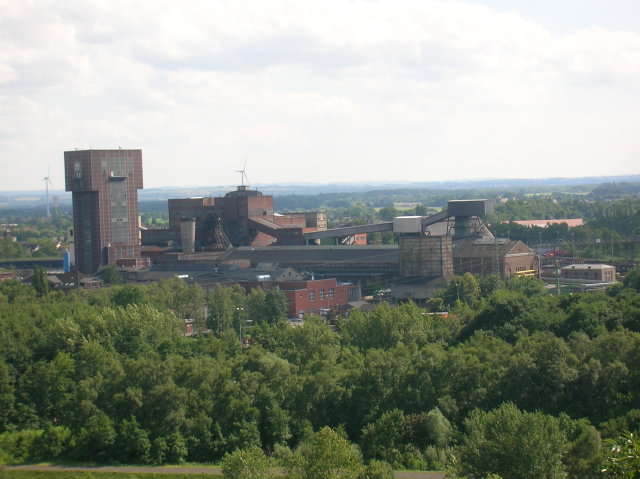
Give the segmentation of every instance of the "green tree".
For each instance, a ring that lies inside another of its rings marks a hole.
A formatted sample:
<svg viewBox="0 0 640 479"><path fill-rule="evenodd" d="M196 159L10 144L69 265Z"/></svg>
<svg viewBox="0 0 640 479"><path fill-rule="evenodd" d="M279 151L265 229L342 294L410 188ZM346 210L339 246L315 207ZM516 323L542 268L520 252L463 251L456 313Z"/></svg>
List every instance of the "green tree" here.
<svg viewBox="0 0 640 479"><path fill-rule="evenodd" d="M143 289L137 286L129 285L127 284L118 289L115 293L112 298L112 303L116 306L125 307L130 305L141 304L145 304L145 294Z"/></svg>
<svg viewBox="0 0 640 479"><path fill-rule="evenodd" d="M112 456L112 449L117 437L112 421L104 412L99 412L89 417L85 425L79 430L77 435L76 448L77 454L81 459L100 460L105 460Z"/></svg>
<svg viewBox="0 0 640 479"><path fill-rule="evenodd" d="M433 445L442 448L450 443L453 433L452 425L437 407L427 413L423 413L415 416L411 422L411 428L407 427L411 432L413 437L411 442L422 447L429 445Z"/></svg>
<svg viewBox="0 0 640 479"><path fill-rule="evenodd" d="M636 479L640 477L640 440L636 434L627 431L617 439L612 440L610 439L605 441L610 447L610 451L607 455L606 462L606 467L604 470L606 477L614 479Z"/></svg>
<svg viewBox="0 0 640 479"><path fill-rule="evenodd" d="M427 207L420 204L417 204L414 210L414 214L417 216L427 216L429 213L429 211Z"/></svg>
<svg viewBox="0 0 640 479"><path fill-rule="evenodd" d="M474 475L474 477L484 477L489 474L498 474L505 479L561 479L565 473L561 459L567 447L566 439L560 428L558 419L538 412L523 412L511 403L506 403L493 411L474 410L465 422L467 432L459 449L458 472L462 475Z"/></svg>
<svg viewBox="0 0 640 479"><path fill-rule="evenodd" d="M271 324L278 322L287 318L288 302L284 293L279 288L272 288L271 290L267 291L265 299L264 310L264 319Z"/></svg>
<svg viewBox="0 0 640 479"><path fill-rule="evenodd" d="M630 270L623 279L623 283L625 287L635 289L636 291L640 291L640 266L636 266Z"/></svg>
<svg viewBox="0 0 640 479"><path fill-rule="evenodd" d="M359 449L348 441L345 437L329 427L324 427L301 443L294 457L288 476L293 479L357 479L363 468L362 458Z"/></svg>
<svg viewBox="0 0 640 479"><path fill-rule="evenodd" d="M167 461L171 463L178 464L184 463L188 455L188 447L186 441L180 432L176 430L177 431L172 432L167 439L167 443L168 447L167 452Z"/></svg>
<svg viewBox="0 0 640 479"><path fill-rule="evenodd" d="M277 288L273 288L266 292L261 288L254 288L249 294L246 299L246 303L247 315L249 319L253 320L254 324L265 322L269 324L274 324L282 320L287 318L288 303L286 297L282 291Z"/></svg>
<svg viewBox="0 0 640 479"><path fill-rule="evenodd" d="M461 276L454 276L446 288L443 296L446 303L453 306L458 300L469 305L474 305L477 301L480 295L480 285L476 277L469 273L465 273Z"/></svg>
<svg viewBox="0 0 640 479"><path fill-rule="evenodd" d="M235 321L237 308L244 308L246 305L246 295L244 289L238 285L230 287L219 287L207 294L205 299L209 312L209 316L207 320L207 325L215 331L220 332L233 328Z"/></svg>
<svg viewBox="0 0 640 479"><path fill-rule="evenodd" d="M33 271L32 286L36 292L37 295L40 296L46 295L49 291L49 285L46 270L40 266L36 266Z"/></svg>
<svg viewBox="0 0 640 479"><path fill-rule="evenodd" d="M163 307L170 310L182 319L190 318L198 320L204 320L205 306L205 297L203 289L197 284L187 284L182 278L174 277L169 279L165 279L151 285L146 289L146 293L151 303L158 307Z"/></svg>
<svg viewBox="0 0 640 479"><path fill-rule="evenodd" d="M393 469L390 464L383 461L373 460L369 462L360 475L358 479L394 479L394 474Z"/></svg>
<svg viewBox="0 0 640 479"><path fill-rule="evenodd" d="M118 438L115 446L117 458L126 463L148 463L151 458L151 444L147 432L140 427L135 417L132 417L128 420L123 418L118 431Z"/></svg>
<svg viewBox="0 0 640 479"><path fill-rule="evenodd" d="M0 283L0 295L4 296L10 304L15 302L21 299L30 300L36 296L35 289L15 279L10 279Z"/></svg>
<svg viewBox="0 0 640 479"><path fill-rule="evenodd" d="M49 460L59 458L67 454L72 444L72 432L65 426L55 426L51 423L47 423L41 435L35 439L33 447L34 451L32 456L41 460Z"/></svg>
<svg viewBox="0 0 640 479"><path fill-rule="evenodd" d="M62 421L68 414L70 406L74 396L74 390L77 385L73 378L75 363L69 353L59 352L52 361L38 361L25 371L21 379L21 388L23 393L27 393L38 415L41 419L58 423Z"/></svg>
<svg viewBox="0 0 640 479"><path fill-rule="evenodd" d="M254 321L255 325L266 321L265 316L265 308L266 292L261 288L253 288L247 296L246 295L245 309L247 317Z"/></svg>
<svg viewBox="0 0 640 479"><path fill-rule="evenodd" d="M270 462L262 450L258 446L254 446L247 449L238 449L225 455L221 463L223 476L226 479L267 479L272 476L269 474Z"/></svg>
<svg viewBox="0 0 640 479"><path fill-rule="evenodd" d="M9 367L5 361L0 357L0 433L4 432L11 421L14 412L15 398L14 386Z"/></svg>
<svg viewBox="0 0 640 479"><path fill-rule="evenodd" d="M505 284L507 289L515 291L519 291L529 297L538 296L542 296L548 294L547 290L543 281L535 276L526 276L522 277L513 277L508 279Z"/></svg>
<svg viewBox="0 0 640 479"><path fill-rule="evenodd" d="M122 283L122 278L113 265L110 265L102 270L102 277L105 283L111 284L113 285Z"/></svg>
<svg viewBox="0 0 640 479"><path fill-rule="evenodd" d="M378 216L379 216L381 221L393 221L394 217L400 216L400 212L396 209L393 207L383 207L385 208L381 208L378 212Z"/></svg>
<svg viewBox="0 0 640 479"><path fill-rule="evenodd" d="M499 289L503 289L505 285L504 281L497 275L492 274L484 277L480 279L479 283L481 292L480 291L480 296L483 298L487 297L495 291Z"/></svg>
<svg viewBox="0 0 640 479"><path fill-rule="evenodd" d="M362 451L366 459L375 459L382 460L390 464L396 468L402 468L402 450L404 435L404 431L405 417L401 410L396 409L384 413L373 423L368 424L363 430L361 440Z"/></svg>
<svg viewBox="0 0 640 479"><path fill-rule="evenodd" d="M602 454L602 441L599 432L586 419L572 420L565 414L560 415L561 427L565 433L569 443L567 451L563 458L568 479L595 479L602 476L601 472Z"/></svg>

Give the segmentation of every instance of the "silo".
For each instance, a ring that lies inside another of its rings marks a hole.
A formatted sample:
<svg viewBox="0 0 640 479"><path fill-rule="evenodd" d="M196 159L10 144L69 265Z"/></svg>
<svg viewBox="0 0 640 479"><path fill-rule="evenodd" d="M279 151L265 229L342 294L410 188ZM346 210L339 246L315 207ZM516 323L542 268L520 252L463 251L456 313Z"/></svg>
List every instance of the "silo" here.
<svg viewBox="0 0 640 479"><path fill-rule="evenodd" d="M65 273L69 273L71 270L71 254L67 249L64 253L63 258L63 269Z"/></svg>
<svg viewBox="0 0 640 479"><path fill-rule="evenodd" d="M180 223L181 237L182 251L187 254L194 253L195 249L195 223L196 223L194 218L183 218Z"/></svg>

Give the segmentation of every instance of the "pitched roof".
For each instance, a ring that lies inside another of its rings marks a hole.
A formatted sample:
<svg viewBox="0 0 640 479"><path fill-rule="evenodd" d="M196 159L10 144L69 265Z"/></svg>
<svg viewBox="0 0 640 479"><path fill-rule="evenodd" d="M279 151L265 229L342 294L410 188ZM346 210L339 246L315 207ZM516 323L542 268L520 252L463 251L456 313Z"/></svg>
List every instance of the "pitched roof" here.
<svg viewBox="0 0 640 479"><path fill-rule="evenodd" d="M453 246L453 257L483 257L492 256L497 247L499 256L505 256L509 254L525 254L530 255L536 253L519 240L512 240L504 238L483 238L479 239L468 239L455 242ZM516 251L521 248L524 251Z"/></svg>

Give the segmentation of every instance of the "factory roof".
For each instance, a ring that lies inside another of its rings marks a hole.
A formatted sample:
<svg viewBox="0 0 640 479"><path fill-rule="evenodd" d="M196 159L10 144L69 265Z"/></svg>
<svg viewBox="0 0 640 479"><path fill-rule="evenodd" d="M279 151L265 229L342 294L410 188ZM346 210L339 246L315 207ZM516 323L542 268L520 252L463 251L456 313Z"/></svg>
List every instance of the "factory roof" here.
<svg viewBox="0 0 640 479"><path fill-rule="evenodd" d="M189 281L194 280L200 283L230 283L260 281L297 281L303 279L301 274L291 268L274 265L268 267L261 265L254 268L238 268L216 267L212 265L192 264L182 264L180 265L154 265L149 272L138 272L137 277L138 281L155 281L176 276Z"/></svg>
<svg viewBox="0 0 640 479"><path fill-rule="evenodd" d="M359 263L363 264L380 263L398 264L398 245L336 246L320 246L279 246L257 247L241 247L233 248L222 255L220 261L248 259L253 264L272 262L282 264L310 264L315 263L352 264Z"/></svg>
<svg viewBox="0 0 640 479"><path fill-rule="evenodd" d="M600 270L613 268L613 266L605 264L572 264L574 265L569 265L562 268L562 270Z"/></svg>

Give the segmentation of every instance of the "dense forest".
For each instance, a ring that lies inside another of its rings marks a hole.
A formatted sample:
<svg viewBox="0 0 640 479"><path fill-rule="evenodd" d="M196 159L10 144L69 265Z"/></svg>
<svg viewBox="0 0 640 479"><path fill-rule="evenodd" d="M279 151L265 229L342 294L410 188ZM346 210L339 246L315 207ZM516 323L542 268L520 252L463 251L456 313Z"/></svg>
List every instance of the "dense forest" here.
<svg viewBox="0 0 640 479"><path fill-rule="evenodd" d="M640 410L640 268L633 269L624 280L607 291L570 296L551 296L536 278L515 278L505 283L495 277L480 279L468 274L456 278L423 308L410 303L394 306L383 303L372 313L354 312L332 324L315 317L294 328L284 318L285 306L280 293L221 288L209 294L176 278L144 287L117 285L95 292L49 293L44 285L27 286L12 280L0 283L0 461L7 462L66 460L138 463L223 462L231 472L236 464L271 462L290 469L292 477L331 477L302 473L316 468L314 451L331 450L331 458L340 457L338 470L358 470L358 477L384 477L385 467L419 469L448 469L451 477L570 478L602 477L603 467L614 477L620 462L607 467L604 440L616 441L627 431L639 431ZM203 334L184 336L184 317L194 318ZM429 313L449 309L448 317Z"/></svg>

